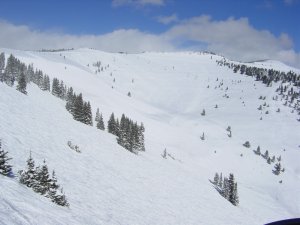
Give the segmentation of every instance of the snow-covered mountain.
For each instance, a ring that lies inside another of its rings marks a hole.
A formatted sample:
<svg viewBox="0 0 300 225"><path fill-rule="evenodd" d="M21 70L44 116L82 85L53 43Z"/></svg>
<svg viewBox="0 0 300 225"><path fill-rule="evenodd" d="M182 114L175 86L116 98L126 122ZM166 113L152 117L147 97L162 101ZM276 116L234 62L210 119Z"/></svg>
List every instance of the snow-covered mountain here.
<svg viewBox="0 0 300 225"><path fill-rule="evenodd" d="M222 56L191 52L161 53L146 52L139 54L109 53L88 49L53 52L38 52L1 49L7 59L11 53L23 63L31 64L53 78L62 79L67 86L72 86L77 93L81 92L86 100L90 100L94 116L98 106L106 124L112 112L120 119L122 113L139 122L144 122L146 151L135 155L118 145L115 136L74 120L65 108L65 101L55 97L48 92L43 92L34 83L28 84L27 96L0 82L0 137L3 149L9 152L14 174L25 168L30 150L36 164L41 164L45 159L50 170L54 170L70 204L69 208L57 205L18 182L18 177L12 178L0 176L0 224L120 224L124 225L173 224L260 224L300 216L300 146L300 130L299 115L290 106L284 106L284 99L273 100L280 82L269 87L252 77L235 73L230 68L218 65L215 60L224 60ZM227 176L233 172L238 185L239 205L235 206L220 195L211 182L216 172ZM253 153L259 145L263 154L267 149L271 156L282 157L281 164L286 170L278 176L272 173L275 163L268 164L265 159ZM287 66L279 62L269 61L246 63L247 65L287 72L291 70L299 74L299 70ZM67 146L68 140L79 146L81 153L73 151ZM227 126L231 126L232 137L228 137ZM247 141L251 143L250 149L242 145ZM165 148L168 154L166 159L162 157ZM97 62L102 62L100 67L93 66ZM206 138L200 139L204 132ZM256 109L263 104L262 110ZM205 116L200 115L205 109ZM259 99L262 95L266 100Z"/></svg>

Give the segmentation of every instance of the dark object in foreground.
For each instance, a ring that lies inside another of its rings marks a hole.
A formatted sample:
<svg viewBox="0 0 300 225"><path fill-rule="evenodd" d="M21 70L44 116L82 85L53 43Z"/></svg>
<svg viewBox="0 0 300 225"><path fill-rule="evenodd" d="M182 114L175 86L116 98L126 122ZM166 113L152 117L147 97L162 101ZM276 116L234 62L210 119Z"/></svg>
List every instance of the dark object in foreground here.
<svg viewBox="0 0 300 225"><path fill-rule="evenodd" d="M290 219L278 221L266 224L267 225L299 225L300 223L300 218L296 218L294 219Z"/></svg>

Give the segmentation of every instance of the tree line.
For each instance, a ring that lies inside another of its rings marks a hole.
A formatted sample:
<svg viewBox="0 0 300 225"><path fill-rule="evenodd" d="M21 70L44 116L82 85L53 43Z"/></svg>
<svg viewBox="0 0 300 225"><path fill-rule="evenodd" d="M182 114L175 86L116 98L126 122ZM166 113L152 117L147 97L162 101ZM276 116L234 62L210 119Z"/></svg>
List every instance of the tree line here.
<svg viewBox="0 0 300 225"><path fill-rule="evenodd" d="M219 173L216 173L212 182L214 185L216 190L226 199L231 203L236 206L239 204L239 200L237 188L237 182L235 182L234 174L230 173L228 178L224 176L224 178L222 177L222 173L218 174Z"/></svg>

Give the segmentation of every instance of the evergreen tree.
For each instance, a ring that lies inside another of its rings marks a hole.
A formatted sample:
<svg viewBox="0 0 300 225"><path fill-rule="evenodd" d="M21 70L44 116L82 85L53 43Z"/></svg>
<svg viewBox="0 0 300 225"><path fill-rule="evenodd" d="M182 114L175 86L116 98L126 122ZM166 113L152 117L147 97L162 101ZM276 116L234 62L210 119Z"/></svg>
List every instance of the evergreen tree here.
<svg viewBox="0 0 300 225"><path fill-rule="evenodd" d="M262 155L263 158L268 159L269 157L269 153L267 149L265 153L263 154L265 155Z"/></svg>
<svg viewBox="0 0 300 225"><path fill-rule="evenodd" d="M21 72L20 76L18 78L18 84L16 89L22 93L26 95L27 94L26 87L27 87L26 80L24 72Z"/></svg>
<svg viewBox="0 0 300 225"><path fill-rule="evenodd" d="M143 123L141 123L141 124L138 128L138 134L137 132L138 137L137 144L137 150L140 151L145 151L144 136L145 129Z"/></svg>
<svg viewBox="0 0 300 225"><path fill-rule="evenodd" d="M53 169L52 175L51 182L50 180L49 188L47 196L48 197L54 202L55 202L57 195L57 191L59 187L59 185L57 183L57 179L55 173L55 172Z"/></svg>
<svg viewBox="0 0 300 225"><path fill-rule="evenodd" d="M225 199L228 199L229 195L229 187L228 178L226 177L224 177L223 186L223 190L222 194Z"/></svg>
<svg viewBox="0 0 300 225"><path fill-rule="evenodd" d="M223 186L223 177L222 172L219 177L218 187L219 186L222 190Z"/></svg>
<svg viewBox="0 0 300 225"><path fill-rule="evenodd" d="M7 60L7 62L3 78L3 80L7 85L12 86L14 85L15 79L17 75L18 69L17 71L16 58L11 54Z"/></svg>
<svg viewBox="0 0 300 225"><path fill-rule="evenodd" d="M34 185L34 180L36 175L35 166L35 164L30 151L30 155L27 161L27 168L24 172L24 170L19 171L20 177L19 182L20 180L20 183L24 184L29 187L32 187L33 183Z"/></svg>
<svg viewBox="0 0 300 225"><path fill-rule="evenodd" d="M84 121L84 117L83 104L82 94L81 93L75 98L74 107L73 118L78 121L82 122Z"/></svg>
<svg viewBox="0 0 300 225"><path fill-rule="evenodd" d="M235 184L234 175L231 173L230 173L228 181L228 188L229 192L228 199L233 205L237 205L238 203L237 186L236 182Z"/></svg>
<svg viewBox="0 0 300 225"><path fill-rule="evenodd" d="M73 89L74 88L70 87L67 92L66 103L66 108L73 116L74 111L74 107L75 103L76 95L73 91Z"/></svg>
<svg viewBox="0 0 300 225"><path fill-rule="evenodd" d="M260 146L258 146L256 151L253 151L256 153L254 154L261 155Z"/></svg>
<svg viewBox="0 0 300 225"><path fill-rule="evenodd" d="M3 82L4 80L3 76L4 72L5 64L5 54L2 52L0 55L0 82Z"/></svg>
<svg viewBox="0 0 300 225"><path fill-rule="evenodd" d="M60 87L59 80L57 78L53 78L52 85L52 94L57 97L60 97Z"/></svg>
<svg viewBox="0 0 300 225"><path fill-rule="evenodd" d="M105 127L103 119L102 114L100 114L99 117L98 121L96 127L97 125L97 128L101 130L105 130Z"/></svg>
<svg viewBox="0 0 300 225"><path fill-rule="evenodd" d="M51 181L50 177L49 176L48 168L46 164L46 162L44 159L44 163L40 169L39 167L36 171L37 173L35 177L35 182L33 186L33 190L43 195L45 195L48 191L50 187Z"/></svg>
<svg viewBox="0 0 300 225"><path fill-rule="evenodd" d="M92 126L93 124L92 116L92 112L90 102L84 102L83 105L83 120L82 122L88 125Z"/></svg>
<svg viewBox="0 0 300 225"><path fill-rule="evenodd" d="M4 175L5 176L10 176L12 172L12 166L8 164L8 161L12 159L7 156L8 152L5 152L2 148L2 144L0 139L0 174Z"/></svg>
<svg viewBox="0 0 300 225"><path fill-rule="evenodd" d="M162 156L165 160L167 157L167 151L165 147L163 154L162 155Z"/></svg>
<svg viewBox="0 0 300 225"><path fill-rule="evenodd" d="M100 115L99 108L97 108L95 119L96 122L99 122L100 118Z"/></svg>
<svg viewBox="0 0 300 225"><path fill-rule="evenodd" d="M55 198L53 201L54 202L58 205L63 206L64 206L68 207L69 205L69 204L63 191L63 189L60 189L58 194L57 192Z"/></svg>
<svg viewBox="0 0 300 225"><path fill-rule="evenodd" d="M117 129L116 122L114 115L114 113L112 113L108 122L107 126L108 132L114 135L118 134L117 133Z"/></svg>
<svg viewBox="0 0 300 225"><path fill-rule="evenodd" d="M280 162L278 163L276 163L274 167L273 173L276 175L279 175L281 171L281 166Z"/></svg>
<svg viewBox="0 0 300 225"><path fill-rule="evenodd" d="M214 182L215 185L217 185L219 181L219 174L217 173L215 173Z"/></svg>

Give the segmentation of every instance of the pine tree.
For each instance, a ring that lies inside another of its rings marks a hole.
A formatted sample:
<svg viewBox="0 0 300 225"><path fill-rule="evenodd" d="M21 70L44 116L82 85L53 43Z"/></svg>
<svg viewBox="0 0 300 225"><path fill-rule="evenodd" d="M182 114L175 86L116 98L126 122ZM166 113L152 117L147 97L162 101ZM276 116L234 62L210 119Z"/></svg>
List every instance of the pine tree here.
<svg viewBox="0 0 300 225"><path fill-rule="evenodd" d="M52 85L52 94L57 97L61 96L60 95L60 87L59 80L57 78L53 78Z"/></svg>
<svg viewBox="0 0 300 225"><path fill-rule="evenodd" d="M58 194L57 192L55 198L53 202L55 202L57 205L69 207L69 204L63 191L63 189L60 189Z"/></svg>
<svg viewBox="0 0 300 225"><path fill-rule="evenodd" d="M223 187L223 177L222 172L219 177L219 180L217 185L222 189Z"/></svg>
<svg viewBox="0 0 300 225"><path fill-rule="evenodd" d="M215 185L217 185L219 181L219 174L217 173L215 173L214 182Z"/></svg>
<svg viewBox="0 0 300 225"><path fill-rule="evenodd" d="M99 117L98 121L96 127L97 125L97 128L101 130L105 130L105 127L103 119L102 114L100 114Z"/></svg>
<svg viewBox="0 0 300 225"><path fill-rule="evenodd" d="M7 156L8 152L5 152L2 148L2 144L0 139L0 174L4 175L5 176L10 176L12 172L12 166L8 164L8 161L12 159Z"/></svg>
<svg viewBox="0 0 300 225"><path fill-rule="evenodd" d="M276 163L274 167L273 173L276 175L279 175L281 171L281 166L280 162L278 163Z"/></svg>
<svg viewBox="0 0 300 225"><path fill-rule="evenodd" d="M228 199L233 205L237 205L238 203L237 185L235 182L234 177L235 176L231 173L230 173L228 181L228 186L229 194Z"/></svg>
<svg viewBox="0 0 300 225"><path fill-rule="evenodd" d="M27 94L26 87L27 87L26 80L24 72L21 72L20 76L18 78L18 84L16 88L17 90L26 95Z"/></svg>
<svg viewBox="0 0 300 225"><path fill-rule="evenodd" d="M264 154L264 155L261 156L267 160L269 157L269 153L267 149L265 153Z"/></svg>
<svg viewBox="0 0 300 225"><path fill-rule="evenodd" d="M254 154L261 155L260 146L258 146L256 151L253 151L256 153Z"/></svg>
<svg viewBox="0 0 300 225"><path fill-rule="evenodd" d="M57 195L57 191L59 187L59 185L57 183L57 179L55 173L55 172L53 169L52 175L51 182L50 180L49 188L47 196L48 197L49 197L54 203Z"/></svg>
<svg viewBox="0 0 300 225"><path fill-rule="evenodd" d="M229 195L229 189L228 178L226 177L224 177L223 185L222 194L225 199L228 199Z"/></svg>
<svg viewBox="0 0 300 225"><path fill-rule="evenodd" d="M36 182L35 183L33 186L33 190L43 195L45 195L48 191L50 186L51 180L49 177L48 166L47 168L46 162L44 159L44 163L41 168L39 168L36 170L37 172L35 179Z"/></svg>
<svg viewBox="0 0 300 225"><path fill-rule="evenodd" d="M162 155L162 156L165 160L167 157L167 152L165 147L163 154Z"/></svg>
<svg viewBox="0 0 300 225"><path fill-rule="evenodd" d="M5 54L2 52L0 55L0 82L3 82L4 81L3 74L4 76L5 61Z"/></svg>
<svg viewBox="0 0 300 225"><path fill-rule="evenodd" d="M92 112L90 102L84 102L83 108L84 120L83 122L88 125L92 126L93 125Z"/></svg>
<svg viewBox="0 0 300 225"><path fill-rule="evenodd" d="M4 74L3 79L3 80L7 85L12 86L14 85L15 79L17 75L18 70L17 72L16 58L11 54L7 60L7 64L6 65Z"/></svg>
<svg viewBox="0 0 300 225"><path fill-rule="evenodd" d="M73 89L74 88L70 87L67 92L66 103L66 108L73 116L74 110L74 105L76 97L75 92L74 94Z"/></svg>
<svg viewBox="0 0 300 225"><path fill-rule="evenodd" d="M24 172L24 170L19 171L20 177L19 179L20 183L24 184L29 187L33 187L32 186L34 183L35 175L36 177L35 165L34 161L31 156L31 152L30 151L30 155L27 161L27 168Z"/></svg>
<svg viewBox="0 0 300 225"><path fill-rule="evenodd" d="M83 103L82 95L81 93L75 98L74 107L73 118L78 121L83 122L84 122L84 118Z"/></svg>
<svg viewBox="0 0 300 225"><path fill-rule="evenodd" d="M114 118L114 113L112 113L108 122L107 126L108 132L114 135L118 134L117 133L117 129L115 117Z"/></svg>
<svg viewBox="0 0 300 225"><path fill-rule="evenodd" d="M97 108L95 119L96 122L99 122L100 118L100 115L99 108Z"/></svg>

